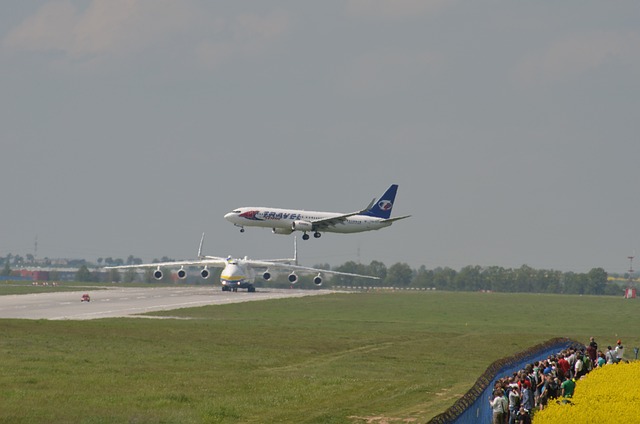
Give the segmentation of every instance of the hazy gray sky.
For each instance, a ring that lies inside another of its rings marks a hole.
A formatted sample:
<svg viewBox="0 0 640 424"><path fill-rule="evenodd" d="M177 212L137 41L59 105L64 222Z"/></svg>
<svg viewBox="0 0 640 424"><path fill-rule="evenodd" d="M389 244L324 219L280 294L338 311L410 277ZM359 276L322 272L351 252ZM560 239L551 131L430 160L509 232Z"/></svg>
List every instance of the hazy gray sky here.
<svg viewBox="0 0 640 424"><path fill-rule="evenodd" d="M97 257L193 258L202 232L206 232L205 253L263 258L289 256L294 238L274 235L266 229L248 229L243 235L222 216L239 206L270 206L346 212L360 209L394 182L400 185L393 215L414 215L380 231L350 235L330 234L298 244L302 263L338 265L351 260L460 268L467 265L545 268L581 272L600 266L613 273L628 269L627 257L640 247L640 203L637 166L640 155L640 1L513 1L411 0L291 1L117 0L44 0L0 2L0 178L3 186L0 221L0 255L33 253L37 235L37 257Z"/></svg>

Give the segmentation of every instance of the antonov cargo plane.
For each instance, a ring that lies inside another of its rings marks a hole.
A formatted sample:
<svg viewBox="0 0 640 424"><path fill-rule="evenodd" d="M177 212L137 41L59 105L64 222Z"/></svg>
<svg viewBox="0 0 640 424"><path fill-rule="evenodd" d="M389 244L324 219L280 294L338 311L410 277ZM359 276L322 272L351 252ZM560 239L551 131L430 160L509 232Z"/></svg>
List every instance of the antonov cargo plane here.
<svg viewBox="0 0 640 424"><path fill-rule="evenodd" d="M312 211L258 207L242 207L226 214L224 218L231 222L243 232L245 226L253 226L271 228L274 234L290 234L294 231L303 231L303 240L309 240L308 232L313 232L314 238L320 238L321 232L350 233L377 230L389 226L395 221L410 217L410 215L390 218L398 186L393 183L376 203L375 197L370 204L365 208L356 212L346 213L318 212Z"/></svg>
<svg viewBox="0 0 640 424"><path fill-rule="evenodd" d="M164 276L161 268L178 267L177 275L179 279L184 279L188 276L185 267L201 266L200 275L203 279L207 279L210 275L209 267L216 268L223 268L220 278L222 286L222 291L235 291L239 289L246 289L250 292L255 292L254 282L257 269L265 281L272 279L275 272L280 271L289 272L288 281L292 284L299 282L296 272L307 274L317 274L313 279L313 283L317 286L321 286L323 279L323 274L334 275L340 275L373 279L379 279L378 277L312 268L297 265L297 250L294 238L294 257L286 259L258 260L253 260L246 257L239 259L230 257L226 258L202 255L203 233L200 243L197 259L193 260L177 261L146 264L105 267L105 269L118 269L155 268L153 275L155 279L160 280Z"/></svg>

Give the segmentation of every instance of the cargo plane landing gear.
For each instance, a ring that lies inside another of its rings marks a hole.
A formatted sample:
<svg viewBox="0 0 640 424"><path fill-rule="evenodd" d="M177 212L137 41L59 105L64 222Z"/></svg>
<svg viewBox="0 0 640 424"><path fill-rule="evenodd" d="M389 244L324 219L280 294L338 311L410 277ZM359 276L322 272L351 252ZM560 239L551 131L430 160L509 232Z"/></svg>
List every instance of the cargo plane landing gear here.
<svg viewBox="0 0 640 424"><path fill-rule="evenodd" d="M236 292L238 291L238 287L231 287L224 285L226 286L222 286L222 291L225 292L227 291L232 292ZM246 287L248 292L252 293L256 291L256 290L255 286L251 285L250 285Z"/></svg>

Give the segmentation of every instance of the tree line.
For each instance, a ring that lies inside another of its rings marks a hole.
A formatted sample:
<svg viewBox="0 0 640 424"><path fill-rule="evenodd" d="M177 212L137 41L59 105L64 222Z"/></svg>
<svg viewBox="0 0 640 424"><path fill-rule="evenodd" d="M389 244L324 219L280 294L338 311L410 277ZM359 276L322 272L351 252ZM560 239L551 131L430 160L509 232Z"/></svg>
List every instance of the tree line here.
<svg viewBox="0 0 640 424"><path fill-rule="evenodd" d="M588 273L563 272L555 270L537 269L524 265L518 268L506 268L498 266L483 267L476 265L465 266L458 271L448 267L439 267L428 270L424 265L417 269L412 269L408 264L399 262L387 267L384 263L374 260L368 265L350 261L333 268L328 264L315 264L314 268L331 269L336 271L375 276L380 280L343 276L335 276L326 282L324 286L355 286L430 289L454 291L532 292L539 293L606 295L622 295L623 287L618 283L609 281L607 272L602 268L593 268ZM80 268L76 276L77 281L99 281L105 278L109 281L120 282L131 282L139 278L133 269L122 272L111 270L106 277L100 277L94 268L97 266L84 260L72 260L73 264ZM33 258L10 254L0 258L0 275L10 275L11 271L9 264L22 265ZM143 263L141 259L131 255L125 260L117 258L98 258L97 267L105 266L132 265ZM313 287L310 277L301 276L298 287ZM147 282L154 282L150 269L142 279ZM269 285L288 285L287 280L269 282ZM152 262L170 262L172 258L164 257ZM165 281L169 281L170 270L165 270ZM218 275L212 275L211 281ZM623 274L625 279L629 275Z"/></svg>
<svg viewBox="0 0 640 424"><path fill-rule="evenodd" d="M21 255L15 255L10 253L0 258L0 266L53 266L60 265L60 262L64 262L64 266L73 267L80 267L84 265L89 267L96 266L109 266L132 265L143 263L142 259L131 255L127 259L107 257L108 258L98 258L95 264L92 264L91 262L84 259L76 259L54 260L46 257L41 259L36 260L35 256L31 254ZM163 257L162 261L169 258ZM158 260L153 261L158 262Z"/></svg>
<svg viewBox="0 0 640 424"><path fill-rule="evenodd" d="M348 262L334 269L337 271L378 276L381 280L371 280L344 276L334 277L333 285L362 285L372 287L425 288L434 288L438 290L465 291L522 292L568 294L603 295L621 295L624 289L617 283L608 281L608 273L602 268L593 268L588 273L565 272L553 270L535 269L523 264L520 268L505 268L498 266L483 267L479 266L467 266L458 271L448 267L438 267L430 270L423 266L415 270L405 263L397 263L387 268L382 262L373 261L368 265Z"/></svg>

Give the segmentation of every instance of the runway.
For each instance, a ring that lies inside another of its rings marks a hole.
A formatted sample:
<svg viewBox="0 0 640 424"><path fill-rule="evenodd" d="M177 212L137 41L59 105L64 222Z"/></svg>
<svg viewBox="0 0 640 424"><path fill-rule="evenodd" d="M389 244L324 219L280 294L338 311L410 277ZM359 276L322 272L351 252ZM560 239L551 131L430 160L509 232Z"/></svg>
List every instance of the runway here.
<svg viewBox="0 0 640 424"><path fill-rule="evenodd" d="M332 293L332 290L310 290L262 288L251 294L245 291L231 292L224 292L218 287L192 287L124 288L106 288L102 290L88 290L82 291L0 296L0 319L37 319L60 320L82 320L121 317L130 317L148 312L201 306L283 298L299 297ZM91 302L81 302L81 295L87 292L91 297Z"/></svg>

